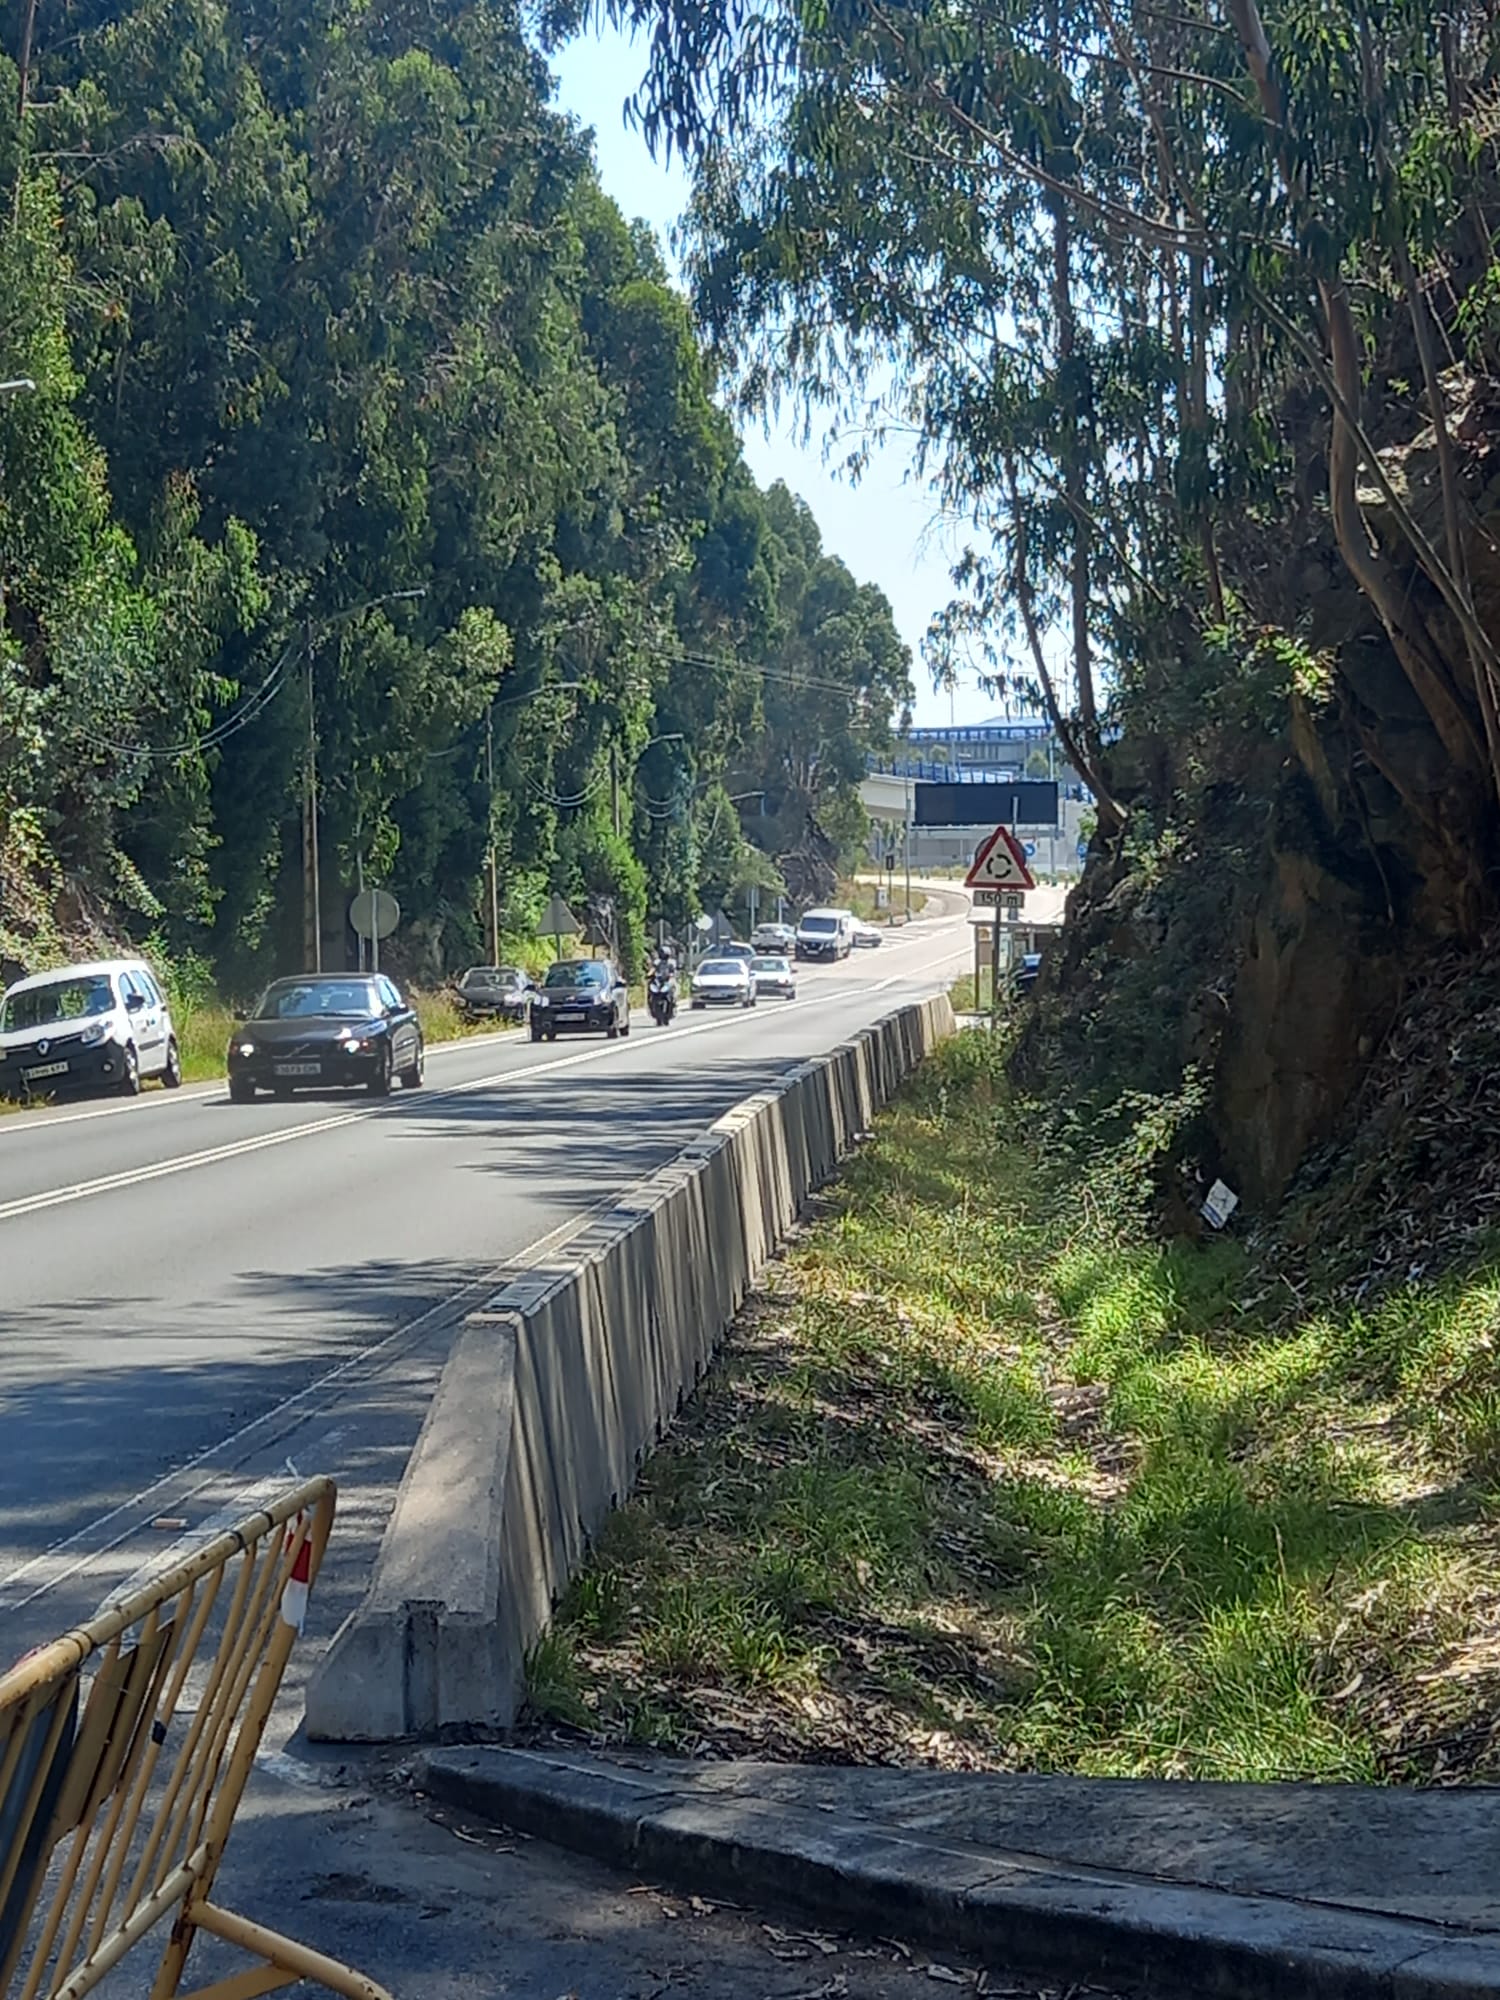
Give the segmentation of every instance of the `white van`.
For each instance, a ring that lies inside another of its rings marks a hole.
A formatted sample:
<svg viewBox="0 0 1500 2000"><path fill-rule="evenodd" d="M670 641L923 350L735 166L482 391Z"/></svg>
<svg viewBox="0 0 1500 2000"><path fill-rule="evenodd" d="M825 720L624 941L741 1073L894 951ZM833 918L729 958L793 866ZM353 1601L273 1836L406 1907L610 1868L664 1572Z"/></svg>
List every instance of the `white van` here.
<svg viewBox="0 0 1500 2000"><path fill-rule="evenodd" d="M144 1078L157 1076L170 1089L182 1083L180 1056L168 1002L155 976L143 961L130 959L86 963L30 976L12 984L0 999L0 1095L14 1098L96 1087L136 1095Z"/></svg>
<svg viewBox="0 0 1500 2000"><path fill-rule="evenodd" d="M800 918L796 933L796 957L800 960L837 960L847 957L852 946L854 921L852 913L846 909L828 907L809 909Z"/></svg>

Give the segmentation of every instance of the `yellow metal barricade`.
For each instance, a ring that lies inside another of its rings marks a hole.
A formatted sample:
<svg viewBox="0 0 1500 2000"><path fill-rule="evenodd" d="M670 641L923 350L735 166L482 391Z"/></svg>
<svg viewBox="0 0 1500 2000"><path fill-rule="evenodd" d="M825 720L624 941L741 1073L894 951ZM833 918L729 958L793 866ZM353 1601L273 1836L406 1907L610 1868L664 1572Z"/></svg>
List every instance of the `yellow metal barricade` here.
<svg viewBox="0 0 1500 2000"><path fill-rule="evenodd" d="M244 1950L256 1963L196 1990L185 2000L248 2000L304 1978L355 2000L389 2000L380 1987L346 1966L210 1902L215 1875L330 1535L335 1485L326 1477L303 1484L182 1560L83 1626L24 1658L0 1679L0 2000L79 2000L134 1949L159 1953L151 2000L174 2000L195 1934L201 1931Z"/></svg>

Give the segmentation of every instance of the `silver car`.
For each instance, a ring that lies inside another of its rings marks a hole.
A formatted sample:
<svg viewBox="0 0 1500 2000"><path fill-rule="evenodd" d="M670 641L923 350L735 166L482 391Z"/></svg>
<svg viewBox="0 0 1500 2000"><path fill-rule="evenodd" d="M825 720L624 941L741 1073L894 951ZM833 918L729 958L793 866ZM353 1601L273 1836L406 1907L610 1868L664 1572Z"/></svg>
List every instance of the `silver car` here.
<svg viewBox="0 0 1500 2000"><path fill-rule="evenodd" d="M756 998L755 983L751 973L749 958L714 957L703 960L692 976L691 1005L695 1009L718 1005L754 1006Z"/></svg>
<svg viewBox="0 0 1500 2000"><path fill-rule="evenodd" d="M765 995L790 1000L796 997L796 980L792 965L787 956L777 954L758 957L751 961L750 968L757 996Z"/></svg>

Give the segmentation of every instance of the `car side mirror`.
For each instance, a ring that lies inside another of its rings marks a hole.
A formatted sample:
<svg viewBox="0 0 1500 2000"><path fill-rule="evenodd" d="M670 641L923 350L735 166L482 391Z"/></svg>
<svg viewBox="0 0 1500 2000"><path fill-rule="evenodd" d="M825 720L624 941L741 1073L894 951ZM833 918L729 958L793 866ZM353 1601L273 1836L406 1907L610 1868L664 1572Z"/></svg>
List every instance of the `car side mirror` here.
<svg viewBox="0 0 1500 2000"><path fill-rule="evenodd" d="M129 992L126 997L126 1010L131 1014L142 1011L146 1004L144 996L136 992Z"/></svg>

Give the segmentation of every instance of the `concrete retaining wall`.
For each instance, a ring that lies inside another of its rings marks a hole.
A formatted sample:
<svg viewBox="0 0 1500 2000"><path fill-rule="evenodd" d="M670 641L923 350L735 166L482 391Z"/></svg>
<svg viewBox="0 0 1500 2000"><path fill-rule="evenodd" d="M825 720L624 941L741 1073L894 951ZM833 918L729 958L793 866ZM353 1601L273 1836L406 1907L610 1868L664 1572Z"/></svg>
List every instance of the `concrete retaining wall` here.
<svg viewBox="0 0 1500 2000"><path fill-rule="evenodd" d="M728 1112L698 1141L568 1244L565 1258L509 1284L462 1329L405 1474L365 1601L343 1624L308 1687L307 1730L317 1739L383 1741L511 1722L523 1693L525 1656L607 1513L629 1493L642 1457L663 1434L811 1192L831 1178L879 1107L954 1024L946 995L903 1008Z"/></svg>

